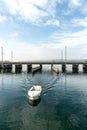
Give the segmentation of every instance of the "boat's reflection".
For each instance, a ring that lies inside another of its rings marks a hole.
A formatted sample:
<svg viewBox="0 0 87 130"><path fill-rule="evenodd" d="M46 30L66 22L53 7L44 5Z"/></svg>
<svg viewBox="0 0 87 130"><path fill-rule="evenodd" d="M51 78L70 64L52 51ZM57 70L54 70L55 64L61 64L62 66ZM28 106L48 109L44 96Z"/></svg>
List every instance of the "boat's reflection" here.
<svg viewBox="0 0 87 130"><path fill-rule="evenodd" d="M29 99L28 101L29 105L33 106L37 106L41 101L41 97L35 100L31 100Z"/></svg>

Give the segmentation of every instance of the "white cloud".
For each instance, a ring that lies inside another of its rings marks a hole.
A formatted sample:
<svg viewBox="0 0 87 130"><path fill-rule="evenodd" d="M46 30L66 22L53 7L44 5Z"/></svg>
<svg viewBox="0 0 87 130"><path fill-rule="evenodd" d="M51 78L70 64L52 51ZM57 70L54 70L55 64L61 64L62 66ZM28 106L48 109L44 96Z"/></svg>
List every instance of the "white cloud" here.
<svg viewBox="0 0 87 130"><path fill-rule="evenodd" d="M70 0L70 4L69 2L70 6L80 6L80 0Z"/></svg>
<svg viewBox="0 0 87 130"><path fill-rule="evenodd" d="M30 19L31 21L33 16L34 17L36 18L41 16L45 16L46 14L42 9L41 11L38 7L37 9L37 6L42 8L42 6L43 8L46 3L42 0L41 1L35 0L37 1L33 0L32 1L30 0L24 0L26 1L22 0L14 0L16 1L12 0L4 0L6 4L7 5L9 10L12 15L19 15L25 18L26 19Z"/></svg>
<svg viewBox="0 0 87 130"><path fill-rule="evenodd" d="M81 5L79 9L80 9L81 14L85 17L87 16L87 0L83 0L82 2L81 0Z"/></svg>
<svg viewBox="0 0 87 130"><path fill-rule="evenodd" d="M42 26L41 25L47 26L48 24L51 28L51 26L55 26L59 27L60 25L60 21L58 20L58 16L61 20L61 24L62 24L61 28L59 28L59 30L51 35L49 31L49 35L51 36L48 37L44 35L44 41L42 41L40 36L40 41L39 40L38 43L40 45L33 45L33 39L31 38L32 39L32 43L22 43L21 40L21 33L18 33L15 31L21 32L21 30L19 31L20 27L15 26L13 31L10 27L11 32L9 32L9 38L6 34L7 40L5 37L6 42L5 43L4 47L8 48L8 50L13 50L14 56L14 60L23 60L40 59L44 59L49 58L47 59L56 58L56 57L58 54L60 58L61 49L65 47L66 46L71 49L74 48L74 49L79 47L79 48L84 50L83 48L87 48L87 17L85 17L82 19L81 20L79 13L77 17L78 18L70 19L71 18L75 17L72 15L74 11L74 7L75 7L77 11L77 8L82 11L83 11L83 7L85 7L84 11L87 8L84 6L83 5L80 0L2 0L3 3L3 1L5 2L5 6L2 7L8 8L4 11L10 11L1 13L9 16L8 17L0 15L0 22L2 22L6 20L7 17L10 22L10 26L12 23L13 27L16 23L19 24L18 19L18 18L25 21L28 21L34 24ZM84 27L85 29L81 31L76 32L77 31L73 29L78 29L80 27ZM57 4L58 4L62 4L58 6L60 7L56 9ZM4 43L4 39L0 42ZM37 31L38 35L41 32ZM66 5L63 4L68 4L68 8ZM22 25L22 21L20 25L18 25L18 26ZM79 49L77 52L78 55L79 51ZM41 29L43 28L39 28L38 30ZM85 54L86 54L86 49L85 50ZM74 32L72 32L72 28L73 30ZM41 41L43 43L41 43L39 42ZM85 13L83 14L86 14L86 10ZM54 29L53 27L51 30L51 32L53 28ZM61 12L60 13L60 14L57 13ZM25 25L27 25L26 22ZM74 28L77 27L79 27L78 28ZM76 56L74 55L73 55L74 57ZM67 16L64 15L66 14ZM68 18L69 15L69 20ZM32 30L33 32L33 27ZM56 27L55 30L56 31Z"/></svg>
<svg viewBox="0 0 87 130"><path fill-rule="evenodd" d="M19 61L23 61L21 60L25 61L38 60L46 60L55 59L57 56L57 54L59 59L60 57L60 51L58 54L58 49L53 48L49 47L51 48L44 46L40 45L36 45L36 46L31 43L27 43L23 42L25 43L21 42L22 43L18 42L20 43L16 42L18 43L14 42L15 43L7 42L9 43L5 43L3 44L4 56L4 60L10 60L11 58L11 51L13 51L13 60L16 61L14 60Z"/></svg>
<svg viewBox="0 0 87 130"><path fill-rule="evenodd" d="M6 16L4 16L0 14L0 23L1 23L7 20Z"/></svg>
<svg viewBox="0 0 87 130"><path fill-rule="evenodd" d="M39 18L44 17L48 15L46 12L39 10L31 4L28 5L30 6L27 5L22 8L19 13L21 17L25 19L25 20L29 20L33 22L36 22L34 21L41 19Z"/></svg>
<svg viewBox="0 0 87 130"><path fill-rule="evenodd" d="M64 54L65 45L66 47L67 45L68 53L68 58L74 58L72 59L80 58L78 59L85 58L86 58L87 48L87 29L84 29L86 30L75 32L71 32L73 33L67 32L62 32L58 33L58 32L53 33L53 35L49 37L48 42L49 43L45 42L38 45L33 44L31 43L15 41L15 39L13 42L9 40L8 39L5 43L5 41L1 42L5 44L2 44L3 48L7 48L3 51L5 52L4 59L8 60L11 59L11 52L13 49L13 59L16 60L21 60L19 61L24 60L24 61L31 60L41 60L60 59L61 57L61 51L62 49Z"/></svg>
<svg viewBox="0 0 87 130"><path fill-rule="evenodd" d="M72 20L72 22L73 26L78 26L87 27L87 17L83 17L85 18L76 18Z"/></svg>
<svg viewBox="0 0 87 130"><path fill-rule="evenodd" d="M87 4L84 4L86 5L82 5L84 6L80 8L82 9L80 9L83 15L84 13L86 16L87 12Z"/></svg>
<svg viewBox="0 0 87 130"><path fill-rule="evenodd" d="M18 9L18 4L16 2L18 1L12 0L4 0L5 4L7 5L9 10L11 14L16 14L16 12Z"/></svg>
<svg viewBox="0 0 87 130"><path fill-rule="evenodd" d="M51 19L53 20L49 20L44 24L49 25L60 26L60 21L56 19Z"/></svg>
<svg viewBox="0 0 87 130"><path fill-rule="evenodd" d="M47 22L49 20L49 16L51 18L53 22L50 22L51 25L51 23L55 25L55 26L59 24L57 20L55 22L54 20L56 8L56 4L57 0L49 0L51 1L47 0L4 0L5 4L6 4L10 14L20 18L21 19L27 21L29 21L35 24L35 23L37 24Z"/></svg>
<svg viewBox="0 0 87 130"><path fill-rule="evenodd" d="M57 32L53 33L49 38L49 43L51 43L45 46L49 46L53 48L62 48L66 46L68 46L70 48L76 48L74 47L79 48L77 47L82 48L87 47L87 29L84 30L76 32L58 32L60 33Z"/></svg>
<svg viewBox="0 0 87 130"><path fill-rule="evenodd" d="M12 32L14 33L9 34L9 36L7 36L11 39L14 39L19 38L20 34L16 32Z"/></svg>
<svg viewBox="0 0 87 130"><path fill-rule="evenodd" d="M48 44L44 44L41 46L46 47L50 49L51 49L52 53L50 56L51 57L53 53L57 53L55 54L60 56L58 57L61 57L61 50L63 50L63 56L65 53L65 46L67 46L67 54L68 52L67 57L70 59L87 59L87 54L86 56L87 50L87 29L84 29L86 30L75 32L70 33L72 32L56 32L50 37L49 38L49 42ZM64 55L63 57L65 57ZM54 50L56 51L53 51Z"/></svg>
<svg viewBox="0 0 87 130"><path fill-rule="evenodd" d="M68 2L69 9L71 13L76 10L73 9L78 9L76 11L79 11L78 16L79 17L83 15L83 13L86 17L87 11L87 1L85 0L68 0L69 4ZM77 13L78 12L76 12L76 13Z"/></svg>

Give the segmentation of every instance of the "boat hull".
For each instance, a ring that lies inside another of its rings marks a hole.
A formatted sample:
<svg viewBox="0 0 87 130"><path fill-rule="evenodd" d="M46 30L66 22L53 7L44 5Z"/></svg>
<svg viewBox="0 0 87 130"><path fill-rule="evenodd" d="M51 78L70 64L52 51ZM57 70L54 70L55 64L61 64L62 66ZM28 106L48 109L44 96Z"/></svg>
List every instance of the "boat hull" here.
<svg viewBox="0 0 87 130"><path fill-rule="evenodd" d="M40 98L42 96L32 96L34 97L29 96L29 99L32 100L36 100Z"/></svg>
<svg viewBox="0 0 87 130"><path fill-rule="evenodd" d="M41 86L33 86L28 92L29 99L32 100L36 100L40 98L41 96L42 89Z"/></svg>

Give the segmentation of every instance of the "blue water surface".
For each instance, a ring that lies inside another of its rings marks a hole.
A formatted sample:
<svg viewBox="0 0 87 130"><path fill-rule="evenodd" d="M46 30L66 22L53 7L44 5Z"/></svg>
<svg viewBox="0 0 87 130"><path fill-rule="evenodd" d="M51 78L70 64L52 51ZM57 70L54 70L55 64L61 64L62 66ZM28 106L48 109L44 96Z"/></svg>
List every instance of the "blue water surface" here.
<svg viewBox="0 0 87 130"><path fill-rule="evenodd" d="M41 73L37 73L33 75L30 72L29 74L25 73L16 74L14 73L0 73L0 130L87 130L87 74L80 73L76 74L70 73L64 74L60 73L59 75L51 73L50 71L44 71ZM27 94L28 90L34 85L41 85L42 87L42 94L41 98L38 103L34 105L29 102L29 99Z"/></svg>

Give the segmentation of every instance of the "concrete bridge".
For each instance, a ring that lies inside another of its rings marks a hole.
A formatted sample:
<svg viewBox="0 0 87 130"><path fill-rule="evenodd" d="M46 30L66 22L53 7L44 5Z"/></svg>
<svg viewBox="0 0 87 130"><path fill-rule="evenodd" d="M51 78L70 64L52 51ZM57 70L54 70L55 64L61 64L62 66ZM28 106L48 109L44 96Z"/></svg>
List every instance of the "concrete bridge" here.
<svg viewBox="0 0 87 130"><path fill-rule="evenodd" d="M64 63L69 64L87 64L87 60L49 60L45 61L3 61L3 63L2 62L1 60L0 63L1 64L9 64L9 63L12 64L27 64L25 65L30 64L66 64Z"/></svg>
<svg viewBox="0 0 87 130"><path fill-rule="evenodd" d="M41 72L42 68L42 65L48 65L46 64L51 65L51 69L57 73L60 72L57 70L59 69L53 66L55 65L59 65L59 63L62 67L62 72L65 72L66 70L66 65L72 65L72 68L73 72L78 72L80 63L82 66L83 64L83 71L86 72L87 72L87 60L49 60L47 61L12 61L14 62L8 61L2 61L4 62L0 61L0 70L8 70L6 71L11 70L12 70L14 64L15 66L15 71L20 71L18 70L22 71L22 65L27 65L27 72L30 72L31 70L32 73L37 71L40 70ZM38 67L32 68L32 65L40 65Z"/></svg>

